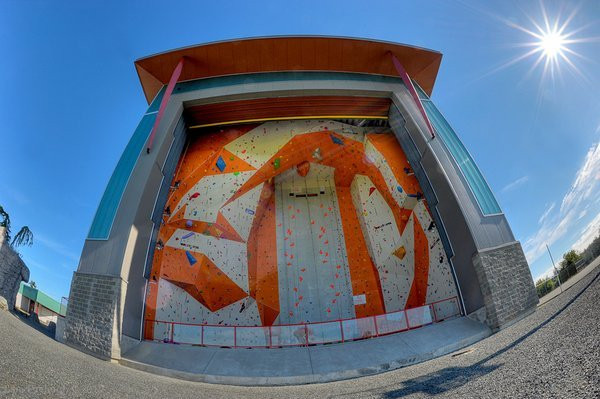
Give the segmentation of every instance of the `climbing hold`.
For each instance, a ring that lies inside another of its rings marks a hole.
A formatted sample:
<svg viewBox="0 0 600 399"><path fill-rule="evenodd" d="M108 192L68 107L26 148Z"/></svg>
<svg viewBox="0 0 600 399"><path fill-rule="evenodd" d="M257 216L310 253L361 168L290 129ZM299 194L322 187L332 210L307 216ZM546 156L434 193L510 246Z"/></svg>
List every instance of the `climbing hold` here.
<svg viewBox="0 0 600 399"><path fill-rule="evenodd" d="M323 160L320 148L317 148L313 151L312 156L313 158L317 160Z"/></svg>
<svg viewBox="0 0 600 399"><path fill-rule="evenodd" d="M191 237L195 234L192 232L191 232L187 234L186 234L180 238L183 239L181 240L186 239Z"/></svg>
<svg viewBox="0 0 600 399"><path fill-rule="evenodd" d="M185 251L188 261L190 264L190 266L194 266L193 265L198 262L197 261L189 251Z"/></svg>
<svg viewBox="0 0 600 399"><path fill-rule="evenodd" d="M280 158L276 158L273 163L275 169L277 169L281 166L281 162Z"/></svg>
<svg viewBox="0 0 600 399"><path fill-rule="evenodd" d="M369 196L377 189L374 187L370 187L369 192Z"/></svg>
<svg viewBox="0 0 600 399"><path fill-rule="evenodd" d="M189 228L193 226L193 221L191 220L186 220L186 228L187 226Z"/></svg>
<svg viewBox="0 0 600 399"><path fill-rule="evenodd" d="M306 161L302 161L304 162L299 163L296 167L297 172L299 176L304 177L309 173L310 167L310 163Z"/></svg>
<svg viewBox="0 0 600 399"><path fill-rule="evenodd" d="M217 168L222 172L224 171L226 167L226 163L225 162L221 156L219 156L217 161L216 164Z"/></svg>
<svg viewBox="0 0 600 399"><path fill-rule="evenodd" d="M401 261L406 255L406 249L403 247L405 246L401 246L398 248L393 252L395 256L399 258Z"/></svg>
<svg viewBox="0 0 600 399"><path fill-rule="evenodd" d="M198 197L200 194L197 192L193 193L190 197L190 199L194 199Z"/></svg>
<svg viewBox="0 0 600 399"><path fill-rule="evenodd" d="M337 137L332 134L330 136L334 144L343 145L344 145L344 143L341 139Z"/></svg>

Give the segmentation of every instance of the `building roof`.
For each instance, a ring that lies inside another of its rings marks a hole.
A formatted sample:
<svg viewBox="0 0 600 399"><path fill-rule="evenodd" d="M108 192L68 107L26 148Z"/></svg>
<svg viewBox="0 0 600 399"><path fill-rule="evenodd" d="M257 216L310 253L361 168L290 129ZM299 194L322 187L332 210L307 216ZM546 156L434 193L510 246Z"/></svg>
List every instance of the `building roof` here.
<svg viewBox="0 0 600 399"><path fill-rule="evenodd" d="M26 284L21 282L19 290L20 294L40 304L50 310L58 314L65 315L61 311L61 304L57 301L48 295L41 291Z"/></svg>
<svg viewBox="0 0 600 399"><path fill-rule="evenodd" d="M181 58L185 56L185 65L178 81L184 81L229 75L268 72L297 71L321 71L362 73L393 76L398 76L389 53L395 55L409 74L427 94L431 95L443 54L436 51L397 43L353 38L314 36L280 36L229 40L197 45L173 50L138 59L134 63L148 103L150 103L163 85L167 84L175 67Z"/></svg>

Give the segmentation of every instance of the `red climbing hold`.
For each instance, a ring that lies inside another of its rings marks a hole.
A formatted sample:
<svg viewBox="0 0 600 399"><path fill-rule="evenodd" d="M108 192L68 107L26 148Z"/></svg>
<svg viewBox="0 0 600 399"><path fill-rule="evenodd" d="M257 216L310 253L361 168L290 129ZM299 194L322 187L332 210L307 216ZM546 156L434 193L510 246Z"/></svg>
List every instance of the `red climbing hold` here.
<svg viewBox="0 0 600 399"><path fill-rule="evenodd" d="M306 161L304 161L302 162L296 166L297 173L302 177L304 177L309 173L310 167L310 163Z"/></svg>

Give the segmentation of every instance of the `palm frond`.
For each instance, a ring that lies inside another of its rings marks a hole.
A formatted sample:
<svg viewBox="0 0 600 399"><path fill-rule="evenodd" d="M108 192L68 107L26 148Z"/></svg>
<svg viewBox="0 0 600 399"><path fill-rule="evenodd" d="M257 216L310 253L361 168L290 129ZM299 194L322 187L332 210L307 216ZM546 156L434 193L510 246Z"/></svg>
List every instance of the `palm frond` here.
<svg viewBox="0 0 600 399"><path fill-rule="evenodd" d="M31 246L33 243L33 234L29 228L27 227L29 226L23 226L15 236L11 242L11 246L16 247L24 245L27 246Z"/></svg>

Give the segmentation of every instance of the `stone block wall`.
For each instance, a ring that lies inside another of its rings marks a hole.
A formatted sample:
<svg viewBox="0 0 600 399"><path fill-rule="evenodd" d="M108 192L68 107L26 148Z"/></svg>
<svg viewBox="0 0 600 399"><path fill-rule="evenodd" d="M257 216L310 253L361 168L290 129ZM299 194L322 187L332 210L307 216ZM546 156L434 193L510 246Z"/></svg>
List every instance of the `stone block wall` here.
<svg viewBox="0 0 600 399"><path fill-rule="evenodd" d="M65 339L66 343L84 351L106 359L120 357L118 341L119 337L118 328L118 317L120 305L122 279L117 276L101 275L75 272L72 281L66 318Z"/></svg>
<svg viewBox="0 0 600 399"><path fill-rule="evenodd" d="M16 297L21 281L29 282L29 270L17 252L13 250L9 244L0 239L0 295L6 299L8 304L9 310L13 310L14 308ZM3 238L3 231L0 231L0 233Z"/></svg>
<svg viewBox="0 0 600 399"><path fill-rule="evenodd" d="M479 252L473 258L473 262L484 298L486 313L486 322L494 331L508 325L534 309L539 301L529 267L521 246L519 242L513 242L504 245Z"/></svg>

